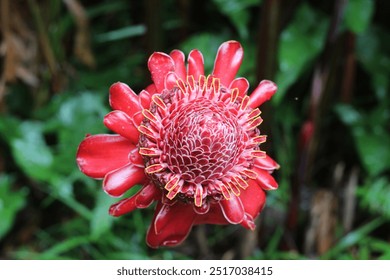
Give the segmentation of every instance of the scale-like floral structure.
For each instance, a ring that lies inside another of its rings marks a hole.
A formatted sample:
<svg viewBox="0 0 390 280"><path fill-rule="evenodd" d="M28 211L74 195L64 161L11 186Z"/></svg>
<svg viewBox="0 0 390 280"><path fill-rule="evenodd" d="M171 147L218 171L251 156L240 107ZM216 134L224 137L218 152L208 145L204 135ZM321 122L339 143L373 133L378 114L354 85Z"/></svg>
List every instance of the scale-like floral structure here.
<svg viewBox="0 0 390 280"><path fill-rule="evenodd" d="M258 147L266 140L266 136L260 134L259 126L262 121L258 107L275 93L277 88L275 84L269 81L262 81L248 97L249 82L244 78L235 78L243 57L243 49L237 41L228 41L221 45L218 51L212 75L205 76L203 57L198 50L191 51L188 57L186 68L184 54L176 49L168 55L158 52L151 55L147 64L154 82L138 95L125 84L117 82L110 87L110 104L113 110L104 117L104 125L117 134L102 134L86 137L78 147L77 162L81 171L92 178L103 179L103 188L110 196L122 196L135 185L142 185L141 189L133 196L125 198L110 207L109 214L119 216L130 212L137 208L145 208L156 202L155 214L146 238L147 244L152 247L177 245L187 237L193 225L200 224L239 224L250 229L255 229L254 218L258 216L265 203L265 190L277 189L278 185L271 174L279 165Z"/></svg>

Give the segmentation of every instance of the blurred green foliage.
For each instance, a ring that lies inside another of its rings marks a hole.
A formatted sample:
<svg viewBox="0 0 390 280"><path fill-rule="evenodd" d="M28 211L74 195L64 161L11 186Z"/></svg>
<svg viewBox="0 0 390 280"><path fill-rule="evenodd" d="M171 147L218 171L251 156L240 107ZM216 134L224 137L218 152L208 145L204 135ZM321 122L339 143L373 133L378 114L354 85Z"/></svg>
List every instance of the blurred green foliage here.
<svg viewBox="0 0 390 280"><path fill-rule="evenodd" d="M278 60L279 62L279 70L276 75L276 82L278 85L278 93L271 101L278 105L282 100L288 89L302 74L308 67L312 66L314 59L320 52L324 45L325 37L328 26L328 20L324 15L304 3L297 10L289 26L282 31L279 44Z"/></svg>
<svg viewBox="0 0 390 280"><path fill-rule="evenodd" d="M146 64L150 53L146 41L151 32L144 20L145 8L161 14L160 31L163 35L162 49L154 50L167 52L178 47L186 54L195 47L204 54L206 73L211 73L218 45L229 39L239 40L245 48L245 59L238 75L247 77L254 88L257 83L257 49L268 38L259 38L259 19L267 1L253 0L215 0L199 4L195 1L161 1L160 10L156 11L139 1L82 1L89 19L92 48L96 61L96 68L87 68L72 51L73 35L78 26L61 1L56 0L42 10L50 43L56 60L64 70L61 74L67 78L67 84L56 93L50 81L51 76L46 70L40 75L41 85L37 88L32 88L20 82L8 85L8 91L3 101L0 122L0 257L22 259L163 259L219 258L228 251L241 232L236 226L222 227L210 226L205 228L208 248L213 252L201 255L193 241L175 249L152 250L146 246L144 239L154 209L137 210L121 218L113 218L107 214L109 206L118 200L106 195L101 189L101 182L86 177L76 168L75 155L79 144L86 134L108 133L101 120L109 111L107 91L110 85L117 81L126 82L137 92L151 83ZM351 167L359 167L360 173L355 198L357 202L353 227L349 232L344 232L338 222L334 246L325 253L313 257L327 259L390 259L389 229L390 213L390 108L389 82L390 70L390 35L378 10L389 5L381 2L381 7L372 0L350 0L345 10L341 32L351 32L356 39L356 75L352 100L346 103L335 97L330 104L329 116L323 123L324 137L333 136L333 142L324 143L324 154L339 150L344 153L317 160L314 170L332 170L340 161ZM335 1L294 1L299 4L279 7L283 15L280 25L277 55L277 71L274 78L280 89L273 99L269 123L273 133L268 139L272 144L272 153L281 165L281 170L276 173L280 184L279 190L268 194L267 209L263 214L259 244L247 258L256 259L306 259L314 256L304 253L303 239L309 223L309 195L329 177L329 172L319 173L302 192L303 198L299 205L299 228L291 235L295 237L295 249L286 250L286 221L291 197L291 185L297 175L296 163L301 155L299 149L299 130L309 111L311 81L314 70L326 47L326 41ZM267 214L282 218L272 223L267 222ZM190 234L190 240L196 240L195 232ZM338 192L342 199L344 192ZM137 191L133 189L127 196Z"/></svg>
<svg viewBox="0 0 390 280"><path fill-rule="evenodd" d="M16 217L17 212L24 206L27 194L26 189L22 189L17 192L11 192L11 186L12 178L8 177L2 174L0 177L0 238L2 238L12 226Z"/></svg>

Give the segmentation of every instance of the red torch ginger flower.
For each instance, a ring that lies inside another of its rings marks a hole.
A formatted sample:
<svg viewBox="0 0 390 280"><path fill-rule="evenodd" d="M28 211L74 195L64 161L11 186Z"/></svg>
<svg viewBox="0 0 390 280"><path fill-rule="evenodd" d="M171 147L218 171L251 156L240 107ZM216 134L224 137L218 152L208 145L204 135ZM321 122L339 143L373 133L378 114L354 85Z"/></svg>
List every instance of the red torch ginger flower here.
<svg viewBox="0 0 390 280"><path fill-rule="evenodd" d="M277 189L278 185L270 173L280 166L263 151L258 146L266 140L266 135L261 135L258 127L261 123L259 105L271 98L277 88L275 84L269 81L262 81L249 97L247 93L250 83L244 78L235 78L243 57L243 49L237 41L228 41L221 45L217 54L212 75L204 76L203 55L197 50L192 50L189 55L186 68L184 54L176 49L169 54L157 52L149 57L148 66L154 83L137 95L125 84L119 82L111 85L109 99L113 111L105 116L104 123L108 128L118 134L102 134L86 137L80 145L77 154L77 162L81 171L92 178L103 179L103 190L111 196L120 197L135 185L142 185L141 189L133 196L123 199L110 207L109 213L114 216L119 216L130 212L138 208L145 208L156 202L155 213L146 238L147 244L152 247L177 245L187 237L193 225L202 224L239 224L249 229L255 229L254 220L263 208L265 201L265 190Z"/></svg>

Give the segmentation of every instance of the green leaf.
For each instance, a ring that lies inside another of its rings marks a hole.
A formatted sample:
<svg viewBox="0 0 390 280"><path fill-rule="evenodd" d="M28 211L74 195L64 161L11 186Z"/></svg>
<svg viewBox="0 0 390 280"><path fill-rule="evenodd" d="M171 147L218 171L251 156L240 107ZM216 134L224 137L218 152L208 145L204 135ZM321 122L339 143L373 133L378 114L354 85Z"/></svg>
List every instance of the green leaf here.
<svg viewBox="0 0 390 280"><path fill-rule="evenodd" d="M29 176L37 180L48 180L51 176L51 169L53 161L53 155L50 149L45 143L42 130L43 126L42 123L30 121L22 122L19 127L20 137L11 140L11 144L12 152L16 162L21 169Z"/></svg>
<svg viewBox="0 0 390 280"><path fill-rule="evenodd" d="M363 241L370 233L381 225L386 221L383 217L379 217L351 232L346 235L332 248L326 253L322 256L322 258L327 259L332 258L337 255L342 253L345 250L349 248L354 245L359 244L359 242Z"/></svg>
<svg viewBox="0 0 390 280"><path fill-rule="evenodd" d="M357 37L357 43L356 50L357 58L363 67L370 75L370 80L372 87L375 91L376 95L379 100L384 100L389 91L390 81L388 77L390 76L390 36L387 30L386 30L376 26L374 27L370 27L362 34Z"/></svg>
<svg viewBox="0 0 390 280"><path fill-rule="evenodd" d="M290 24L281 34L278 53L279 69L276 75L276 82L278 86L278 91L272 99L273 104L279 104L289 87L294 83L313 60L315 56L317 56L323 47L325 40L326 31L328 23L327 19L322 14L311 8L307 4L303 4L299 8Z"/></svg>
<svg viewBox="0 0 390 280"><path fill-rule="evenodd" d="M67 176L75 170L75 157L79 144L84 138L86 134L106 133L106 129L103 124L104 115L108 112L107 108L103 106L102 98L96 94L88 92L83 92L76 96L70 97L62 103L55 115L51 117L53 121L50 125L52 130L58 134L58 143L55 148L56 154L54 161L53 167L56 172L61 174Z"/></svg>
<svg viewBox="0 0 390 280"><path fill-rule="evenodd" d="M362 124L363 117L361 113L354 109L351 105L345 104L339 104L337 105L336 105L335 109L343 123L344 123L350 126L353 125Z"/></svg>
<svg viewBox="0 0 390 280"><path fill-rule="evenodd" d="M39 259L43 259L47 260L52 259L56 259L60 257L60 255L61 255L69 251L79 247L83 245L88 245L91 241L89 237L90 236L75 236L63 241L56 244L52 247L41 254L39 255Z"/></svg>
<svg viewBox="0 0 390 280"><path fill-rule="evenodd" d="M373 181L369 180L363 186L358 189L358 195L361 199L360 201L363 207L369 208L371 212L378 213L385 217L390 218L390 182L387 178L383 177L379 177Z"/></svg>
<svg viewBox="0 0 390 280"><path fill-rule="evenodd" d="M107 108L103 104L102 97L95 92L80 92L75 96L68 95L66 100L62 102L58 112L55 116L61 124L67 127L71 127L76 129L81 123L82 128L79 129L85 129L85 126L89 126L92 125L92 130L96 130L96 128L102 129L102 120L98 120L101 118L107 113ZM106 103L108 104L108 92L105 96L107 99ZM107 84L107 92L109 86Z"/></svg>
<svg viewBox="0 0 390 280"><path fill-rule="evenodd" d="M111 204L115 203L115 199L109 196L103 191L98 191L96 195L97 195L96 200L96 204L92 214L92 217L90 222L91 232L91 239L95 240L99 239L104 233L111 229L114 218L108 214L108 210Z"/></svg>
<svg viewBox="0 0 390 280"><path fill-rule="evenodd" d="M17 129L15 128L18 128L21 122L18 119L10 117L3 117L3 115L0 119L0 134L9 145L14 139L22 136L21 132Z"/></svg>
<svg viewBox="0 0 390 280"><path fill-rule="evenodd" d="M15 217L19 210L23 208L27 195L26 189L22 189L18 191L11 191L11 187L12 181L10 178L5 175L0 175L0 240L10 229L14 223Z"/></svg>
<svg viewBox="0 0 390 280"><path fill-rule="evenodd" d="M389 169L390 165L390 151L388 143L390 143L390 134L389 134L382 130L379 130L371 132L367 130L363 130L358 128L353 129L354 137L356 141L359 154L367 171L374 176L379 174L383 171Z"/></svg>
<svg viewBox="0 0 390 280"><path fill-rule="evenodd" d="M380 253L379 257L377 257L377 259L382 260L389 260L390 258L390 243L385 240L374 238L370 237L372 238L367 238L367 242L372 250L377 254L378 253Z"/></svg>
<svg viewBox="0 0 390 280"><path fill-rule="evenodd" d="M73 189L72 181L68 178L54 175L50 178L49 187L49 194L63 203L87 220L90 220L92 215L91 211L83 204L76 200L74 196Z"/></svg>
<svg viewBox="0 0 390 280"><path fill-rule="evenodd" d="M248 39L249 35L248 25L250 17L250 14L248 8L252 6L258 5L262 1L256 0L212 0L218 7L221 12L228 17L237 30L237 31L242 39Z"/></svg>
<svg viewBox="0 0 390 280"><path fill-rule="evenodd" d="M374 9L374 0L349 0L345 12L345 23L348 29L355 33L361 33L365 31L369 24L373 15Z"/></svg>
<svg viewBox="0 0 390 280"><path fill-rule="evenodd" d="M278 247L283 236L283 229L280 227L278 227L273 234L265 249L265 253L268 259L275 259L277 258L276 255L278 252Z"/></svg>
<svg viewBox="0 0 390 280"><path fill-rule="evenodd" d="M135 25L129 26L119 29L107 32L102 34L96 35L95 39L97 43L102 43L114 41L143 35L146 33L146 26L142 24L138 25Z"/></svg>
<svg viewBox="0 0 390 280"><path fill-rule="evenodd" d="M390 149L388 149L388 143L390 143L390 135L386 128L390 116L386 106L378 106L370 112L363 113L355 109L350 105L337 105L336 111L340 118L351 130L359 156L365 168L370 175L375 176L390 168Z"/></svg>

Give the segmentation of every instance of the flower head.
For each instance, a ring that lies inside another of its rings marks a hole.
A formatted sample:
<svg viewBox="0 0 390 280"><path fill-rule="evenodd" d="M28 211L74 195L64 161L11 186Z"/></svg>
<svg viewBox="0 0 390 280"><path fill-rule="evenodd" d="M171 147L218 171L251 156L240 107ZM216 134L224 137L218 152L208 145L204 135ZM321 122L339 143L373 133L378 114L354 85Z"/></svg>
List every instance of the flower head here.
<svg viewBox="0 0 390 280"><path fill-rule="evenodd" d="M86 137L80 145L77 154L77 162L81 171L92 178L103 179L103 190L111 196L121 196L135 185L142 185L141 189L133 196L121 200L110 207L109 213L114 216L119 216L130 212L137 208L146 208L156 201L156 208L152 223L148 231L146 241L152 247L177 245L187 237L193 225L200 224L239 224L250 229L255 229L254 220L263 208L265 201L265 190L275 189L279 186L271 175L272 171L280 166L263 151L258 146L266 140L266 135L261 135L258 127L262 121L258 107L276 92L276 85L269 81L262 81L249 97L247 93L250 83L244 78L235 78L243 57L243 49L237 41L229 41L222 44L218 51L212 75L205 76L204 72L203 55L197 50L190 51L186 68L184 54L176 49L168 55L158 52L151 55L147 64L154 82L138 95L125 84L117 82L110 87L110 104L113 110L104 117L104 125L117 134L102 134Z"/></svg>

